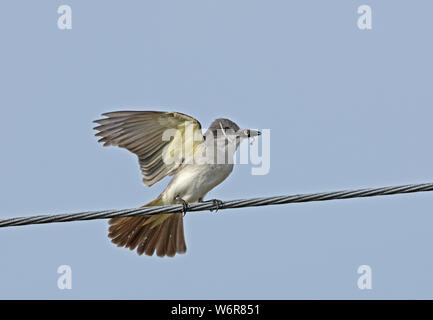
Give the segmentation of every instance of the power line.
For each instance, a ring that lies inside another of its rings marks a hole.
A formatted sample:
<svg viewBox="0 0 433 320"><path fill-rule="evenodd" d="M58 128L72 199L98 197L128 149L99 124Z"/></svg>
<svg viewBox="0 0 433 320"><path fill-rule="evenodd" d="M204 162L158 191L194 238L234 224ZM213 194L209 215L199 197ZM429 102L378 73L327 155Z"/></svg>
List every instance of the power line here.
<svg viewBox="0 0 433 320"><path fill-rule="evenodd" d="M218 204L213 201L209 201L198 203L191 203L187 209L188 212L211 210L217 210L273 205L304 202L321 201L389 195L429 191L433 191L433 183L424 183L398 186L352 190L306 194L291 195L245 199L225 201ZM118 210L89 211L85 212L68 214L44 215L4 219L0 219L0 227L20 226L25 225L59 222L65 222L123 217L151 214L176 212L180 212L183 208L183 204L175 204L177 205L158 206Z"/></svg>

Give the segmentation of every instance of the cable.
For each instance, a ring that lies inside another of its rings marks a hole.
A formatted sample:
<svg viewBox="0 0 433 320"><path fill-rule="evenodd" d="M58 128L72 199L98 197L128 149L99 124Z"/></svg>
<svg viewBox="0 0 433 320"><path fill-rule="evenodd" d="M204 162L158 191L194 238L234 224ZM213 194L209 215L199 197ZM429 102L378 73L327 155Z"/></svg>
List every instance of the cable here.
<svg viewBox="0 0 433 320"><path fill-rule="evenodd" d="M433 183L425 183L399 186L376 188L329 192L280 196L235 200L218 203L211 201L190 204L187 209L188 212L211 210L217 210L237 208L251 207L283 204L305 202L333 200L389 195L419 192L433 191ZM179 212L184 209L182 204L176 204L176 205L158 206L118 210L90 211L87 212L68 214L44 215L4 219L0 219L0 227L20 226L25 225L59 222L66 222L86 220L103 219L118 217L126 217L149 214Z"/></svg>

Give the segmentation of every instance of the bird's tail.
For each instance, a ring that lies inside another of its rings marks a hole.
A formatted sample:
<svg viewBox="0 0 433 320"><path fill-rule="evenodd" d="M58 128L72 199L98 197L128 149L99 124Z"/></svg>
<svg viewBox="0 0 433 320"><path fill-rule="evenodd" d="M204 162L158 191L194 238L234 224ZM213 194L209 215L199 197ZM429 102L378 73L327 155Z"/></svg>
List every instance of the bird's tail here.
<svg viewBox="0 0 433 320"><path fill-rule="evenodd" d="M112 238L112 242L118 246L128 248L133 251L136 247L138 255L146 254L152 256L156 249L156 255L160 257L167 256L172 257L177 253L186 253L186 247L183 228L183 214L180 212L176 213L168 213L152 215L148 215L133 217L127 217L113 218L109 220L109 237ZM153 201L142 207L151 206L162 205L161 196Z"/></svg>

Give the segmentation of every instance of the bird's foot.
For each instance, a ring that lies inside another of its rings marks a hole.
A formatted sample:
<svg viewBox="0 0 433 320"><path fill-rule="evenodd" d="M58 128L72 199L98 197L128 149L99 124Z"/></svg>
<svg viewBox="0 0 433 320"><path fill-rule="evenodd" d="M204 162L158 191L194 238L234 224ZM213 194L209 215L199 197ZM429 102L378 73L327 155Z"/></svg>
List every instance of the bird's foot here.
<svg viewBox="0 0 433 320"><path fill-rule="evenodd" d="M215 210L215 213L217 213L219 209L223 204L223 201L218 199L213 199L211 200L216 208L214 209L209 210L212 212Z"/></svg>
<svg viewBox="0 0 433 320"><path fill-rule="evenodd" d="M184 217L189 209L189 205L188 202L183 199L182 199L179 195L175 197L175 200L181 202L183 207L182 209L182 213Z"/></svg>

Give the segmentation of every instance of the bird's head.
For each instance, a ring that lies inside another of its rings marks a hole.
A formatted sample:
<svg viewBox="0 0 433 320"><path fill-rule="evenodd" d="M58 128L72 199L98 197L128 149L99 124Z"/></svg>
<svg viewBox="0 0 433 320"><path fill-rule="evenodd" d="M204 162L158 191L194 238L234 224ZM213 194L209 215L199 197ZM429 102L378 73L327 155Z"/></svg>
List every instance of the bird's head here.
<svg viewBox="0 0 433 320"><path fill-rule="evenodd" d="M252 137L258 136L262 133L260 131L249 129L243 129L239 127L236 123L228 119L220 118L213 121L209 127L205 135L207 138L210 134L214 139L218 140L223 139L229 142L236 142L237 146L243 140Z"/></svg>

